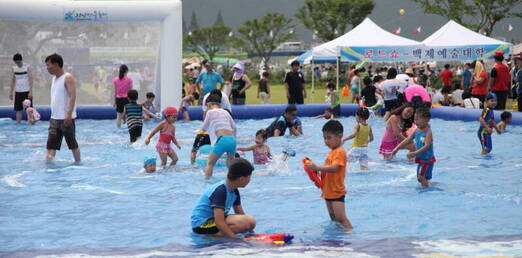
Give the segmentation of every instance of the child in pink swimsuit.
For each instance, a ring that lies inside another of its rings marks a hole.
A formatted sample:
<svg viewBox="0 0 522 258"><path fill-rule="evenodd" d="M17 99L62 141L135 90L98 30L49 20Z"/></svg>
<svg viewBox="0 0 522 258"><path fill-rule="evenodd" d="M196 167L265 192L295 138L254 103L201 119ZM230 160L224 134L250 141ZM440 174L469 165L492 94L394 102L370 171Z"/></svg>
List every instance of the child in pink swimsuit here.
<svg viewBox="0 0 522 258"><path fill-rule="evenodd" d="M390 159L394 156L392 154L394 149L400 144L400 142L406 138L404 128L407 127L406 130L412 125L412 120L414 112L414 107L410 104L406 104L393 111L390 117L387 121L384 135L383 136L381 142L379 153L383 155L384 159ZM413 150L415 146L411 145L404 146L405 149Z"/></svg>
<svg viewBox="0 0 522 258"><path fill-rule="evenodd" d="M240 151L253 151L253 154L254 164L264 164L268 163L271 157L270 149L268 145L266 143L268 136L267 132L263 129L256 131L256 137L255 142L256 144L246 147L242 147L236 148Z"/></svg>
<svg viewBox="0 0 522 258"><path fill-rule="evenodd" d="M26 109L27 121L28 124L31 125L35 124L36 122L40 120L40 114L35 108L31 107L31 100L29 99L25 99L22 104L23 104L23 108Z"/></svg>
<svg viewBox="0 0 522 258"><path fill-rule="evenodd" d="M171 160L170 166L176 165L178 158L176 154L170 145L171 142L175 144L179 150L181 147L177 141L175 134L175 127L173 124L177 119L177 110L173 107L167 107L164 112L166 118L156 126L156 128L151 131L149 135L145 140L145 144L149 144L151 139L159 130L160 136L156 145L156 151L159 153L161 161L161 166L166 166L167 161L167 157L170 157L172 161Z"/></svg>

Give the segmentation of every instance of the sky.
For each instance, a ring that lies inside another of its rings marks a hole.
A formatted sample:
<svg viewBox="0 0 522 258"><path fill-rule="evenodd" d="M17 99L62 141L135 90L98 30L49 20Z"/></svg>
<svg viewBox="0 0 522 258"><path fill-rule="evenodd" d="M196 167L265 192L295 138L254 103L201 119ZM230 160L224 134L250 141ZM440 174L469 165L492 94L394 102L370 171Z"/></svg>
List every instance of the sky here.
<svg viewBox="0 0 522 258"><path fill-rule="evenodd" d="M200 27L209 26L213 25L216 19L218 11L221 11L225 24L233 28L241 26L244 21L255 18L259 18L269 12L280 12L288 16L293 16L300 7L303 6L304 0L183 0L183 15L188 27L191 18L192 10L196 12L198 23ZM445 18L437 15L425 14L419 5L409 0L374 0L376 5L369 17L378 25L386 30L391 31L399 27L401 28L401 36L421 41L426 38L447 22ZM518 41L522 41L522 19L518 18L509 18L497 23L493 33L493 37L503 40L509 40L514 39ZM313 32L307 29L294 17L294 23L297 24L296 31L298 37L297 41L311 41ZM417 36L410 32L421 25L421 33ZM503 31L510 23L514 29L511 32ZM522 13L522 3L515 8ZM403 15L399 14L399 9L403 9L407 12Z"/></svg>

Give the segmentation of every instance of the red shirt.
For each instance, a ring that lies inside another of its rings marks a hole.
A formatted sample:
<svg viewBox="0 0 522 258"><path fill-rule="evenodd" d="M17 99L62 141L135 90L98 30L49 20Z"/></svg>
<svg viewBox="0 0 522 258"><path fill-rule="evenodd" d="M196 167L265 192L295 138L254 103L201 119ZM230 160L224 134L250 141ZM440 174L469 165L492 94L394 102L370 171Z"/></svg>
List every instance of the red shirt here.
<svg viewBox="0 0 522 258"><path fill-rule="evenodd" d="M484 79L480 84L477 83L472 89L472 94L475 95L487 95L488 93L488 81L489 83L488 77L488 73L484 71L480 74L480 77Z"/></svg>
<svg viewBox="0 0 522 258"><path fill-rule="evenodd" d="M510 77L509 69L505 64L501 63L497 63L494 68L491 75L492 78L495 78L492 88L492 91L508 91L510 87L511 75Z"/></svg>
<svg viewBox="0 0 522 258"><path fill-rule="evenodd" d="M452 85L451 84L453 75L452 71L447 69L441 72L439 76L440 77L443 79L443 85L447 87Z"/></svg>

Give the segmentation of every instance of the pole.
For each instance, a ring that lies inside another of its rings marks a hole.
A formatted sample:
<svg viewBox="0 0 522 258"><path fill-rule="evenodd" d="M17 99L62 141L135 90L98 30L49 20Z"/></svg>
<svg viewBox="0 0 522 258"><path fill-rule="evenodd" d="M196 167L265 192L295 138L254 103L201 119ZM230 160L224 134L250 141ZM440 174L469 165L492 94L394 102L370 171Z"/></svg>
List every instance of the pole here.
<svg viewBox="0 0 522 258"><path fill-rule="evenodd" d="M312 103L316 102L315 101L315 81L314 79L315 75L314 77L315 71L314 73L315 69L315 66L314 61L312 56L312 63L311 61L312 67Z"/></svg>
<svg viewBox="0 0 522 258"><path fill-rule="evenodd" d="M336 62L337 63L336 76L336 90L339 91L339 71L340 61L340 57L338 54Z"/></svg>

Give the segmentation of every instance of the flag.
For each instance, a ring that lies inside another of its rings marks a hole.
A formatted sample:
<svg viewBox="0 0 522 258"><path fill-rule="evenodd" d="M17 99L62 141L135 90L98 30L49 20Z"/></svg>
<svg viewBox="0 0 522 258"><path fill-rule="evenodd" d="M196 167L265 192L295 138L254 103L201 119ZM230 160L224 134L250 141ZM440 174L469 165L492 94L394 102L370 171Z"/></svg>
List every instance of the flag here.
<svg viewBox="0 0 522 258"><path fill-rule="evenodd" d="M421 32L421 26L417 27L417 28L412 30L411 33L411 34L416 35L420 34Z"/></svg>
<svg viewBox="0 0 522 258"><path fill-rule="evenodd" d="M396 35L400 34L401 30L401 29L399 26L398 28L393 30L391 33Z"/></svg>

